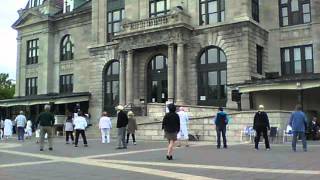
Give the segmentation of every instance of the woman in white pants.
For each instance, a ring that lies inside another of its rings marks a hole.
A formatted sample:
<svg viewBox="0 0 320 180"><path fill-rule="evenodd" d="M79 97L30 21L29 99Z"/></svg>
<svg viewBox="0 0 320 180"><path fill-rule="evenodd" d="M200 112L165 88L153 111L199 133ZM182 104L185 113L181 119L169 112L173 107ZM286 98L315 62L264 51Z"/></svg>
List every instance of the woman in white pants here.
<svg viewBox="0 0 320 180"><path fill-rule="evenodd" d="M107 143L110 143L110 130L112 127L111 118L109 117L108 116L107 112L103 112L102 115L102 116L99 121L99 128L101 132L102 143L106 143L105 142L107 138Z"/></svg>
<svg viewBox="0 0 320 180"><path fill-rule="evenodd" d="M32 135L32 121L30 120L28 120L27 123L25 130L27 136L26 137L31 139Z"/></svg>

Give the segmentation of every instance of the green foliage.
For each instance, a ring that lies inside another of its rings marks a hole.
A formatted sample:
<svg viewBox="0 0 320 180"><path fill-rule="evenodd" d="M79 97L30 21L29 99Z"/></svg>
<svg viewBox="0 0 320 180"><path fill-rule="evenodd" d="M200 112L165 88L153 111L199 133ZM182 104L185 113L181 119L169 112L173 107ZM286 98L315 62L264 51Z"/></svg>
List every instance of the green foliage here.
<svg viewBox="0 0 320 180"><path fill-rule="evenodd" d="M13 81L9 79L9 74L4 73L0 73L0 100L4 99L8 99L13 98L15 91L15 85L11 82Z"/></svg>

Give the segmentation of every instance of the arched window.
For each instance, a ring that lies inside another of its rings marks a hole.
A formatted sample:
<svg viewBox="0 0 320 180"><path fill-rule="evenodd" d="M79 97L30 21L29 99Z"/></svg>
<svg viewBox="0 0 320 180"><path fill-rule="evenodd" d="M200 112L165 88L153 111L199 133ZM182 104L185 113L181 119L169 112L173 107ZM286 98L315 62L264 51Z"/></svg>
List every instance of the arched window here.
<svg viewBox="0 0 320 180"><path fill-rule="evenodd" d="M60 60L63 61L68 60L72 60L74 56L73 50L74 48L74 44L72 43L72 39L70 35L66 35L66 37L65 35L61 42L60 51Z"/></svg>
<svg viewBox="0 0 320 180"><path fill-rule="evenodd" d="M157 103L163 103L167 101L168 94L167 69L167 57L163 55L157 55L152 58L148 65L148 102Z"/></svg>
<svg viewBox="0 0 320 180"><path fill-rule="evenodd" d="M198 62L198 105L221 106L225 106L227 99L227 68L226 57L224 53L220 48L214 47L207 47L202 53Z"/></svg>
<svg viewBox="0 0 320 180"><path fill-rule="evenodd" d="M109 113L112 115L115 115L115 105L116 107L119 103L119 79L120 65L119 61L115 60L112 60L107 66L104 73L104 93L105 91L104 98L104 109Z"/></svg>

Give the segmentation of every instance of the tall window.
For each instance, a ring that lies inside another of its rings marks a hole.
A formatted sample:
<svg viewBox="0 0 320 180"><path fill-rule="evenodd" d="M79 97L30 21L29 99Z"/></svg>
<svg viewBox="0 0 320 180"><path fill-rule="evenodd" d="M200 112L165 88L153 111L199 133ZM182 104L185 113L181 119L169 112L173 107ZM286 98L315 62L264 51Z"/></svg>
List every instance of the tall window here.
<svg viewBox="0 0 320 180"><path fill-rule="evenodd" d="M67 75L61 75L60 78L60 93L72 93L73 91L73 75L71 74Z"/></svg>
<svg viewBox="0 0 320 180"><path fill-rule="evenodd" d="M252 0L252 17L255 21L259 22L259 0Z"/></svg>
<svg viewBox="0 0 320 180"><path fill-rule="evenodd" d="M168 13L169 11L169 1L165 0L149 0L149 15L150 17L154 17L164 15Z"/></svg>
<svg viewBox="0 0 320 180"><path fill-rule="evenodd" d="M37 77L33 77L35 78L26 78L26 96L37 95Z"/></svg>
<svg viewBox="0 0 320 180"><path fill-rule="evenodd" d="M284 48L281 49L281 54L282 70L282 74L285 75L302 74L313 73L313 50L312 45L307 45L303 46L300 46Z"/></svg>
<svg viewBox="0 0 320 180"><path fill-rule="evenodd" d="M257 73L259 74L263 74L263 47L262 47L258 45L256 47L257 58L256 56L257 63L256 61L257 65Z"/></svg>
<svg viewBox="0 0 320 180"><path fill-rule="evenodd" d="M311 15L310 0L279 0L280 8L280 25L283 26L288 26L300 24L310 23L311 21Z"/></svg>
<svg viewBox="0 0 320 180"><path fill-rule="evenodd" d="M27 65L31 64L35 64L38 63L39 47L39 41L38 39L35 39L27 41L27 57L26 62L27 60Z"/></svg>
<svg viewBox="0 0 320 180"><path fill-rule="evenodd" d="M118 32L121 31L121 22L124 18L125 17L125 13L124 9L119 9L121 10L116 10L108 12L108 40L111 41L113 35Z"/></svg>
<svg viewBox="0 0 320 180"><path fill-rule="evenodd" d="M43 0L29 0L29 8L36 7L42 4L43 2Z"/></svg>
<svg viewBox="0 0 320 180"><path fill-rule="evenodd" d="M116 115L115 108L113 108L119 104L119 81L120 65L119 61L115 60L113 60L109 65L108 63L104 76L105 81L104 84L104 93L105 91L104 100L104 109L113 115Z"/></svg>
<svg viewBox="0 0 320 180"><path fill-rule="evenodd" d="M74 56L73 50L74 44L73 45L71 37L70 35L66 35L61 41L60 50L60 59L61 61L68 60L72 60Z"/></svg>
<svg viewBox="0 0 320 180"><path fill-rule="evenodd" d="M200 0L200 25L211 24L224 21L225 7L225 1L223 0Z"/></svg>
<svg viewBox="0 0 320 180"><path fill-rule="evenodd" d="M220 48L214 47L210 47L205 49L201 56L198 62L198 103L199 105L222 106L226 106L227 96L227 68L226 57L224 53Z"/></svg>

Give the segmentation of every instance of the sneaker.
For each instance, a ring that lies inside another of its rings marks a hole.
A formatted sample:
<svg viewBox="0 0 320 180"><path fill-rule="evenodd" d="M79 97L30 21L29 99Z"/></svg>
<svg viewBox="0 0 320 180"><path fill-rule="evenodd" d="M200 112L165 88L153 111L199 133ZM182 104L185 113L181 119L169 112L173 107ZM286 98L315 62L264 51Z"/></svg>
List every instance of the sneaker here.
<svg viewBox="0 0 320 180"><path fill-rule="evenodd" d="M133 142L133 145L137 145L137 143L135 142Z"/></svg>
<svg viewBox="0 0 320 180"><path fill-rule="evenodd" d="M49 151L52 151L53 149L54 148L49 148Z"/></svg>
<svg viewBox="0 0 320 180"><path fill-rule="evenodd" d="M40 151L45 151L42 149L40 149Z"/></svg>
<svg viewBox="0 0 320 180"><path fill-rule="evenodd" d="M266 148L267 152L268 151L272 150L270 148Z"/></svg>
<svg viewBox="0 0 320 180"><path fill-rule="evenodd" d="M171 155L169 158L169 160L173 160L173 156Z"/></svg>
<svg viewBox="0 0 320 180"><path fill-rule="evenodd" d="M253 148L257 151L260 149L257 148Z"/></svg>
<svg viewBox="0 0 320 180"><path fill-rule="evenodd" d="M78 147L78 145L73 146L76 147Z"/></svg>
<svg viewBox="0 0 320 180"><path fill-rule="evenodd" d="M167 160L170 160L170 156L168 155L166 156Z"/></svg>

